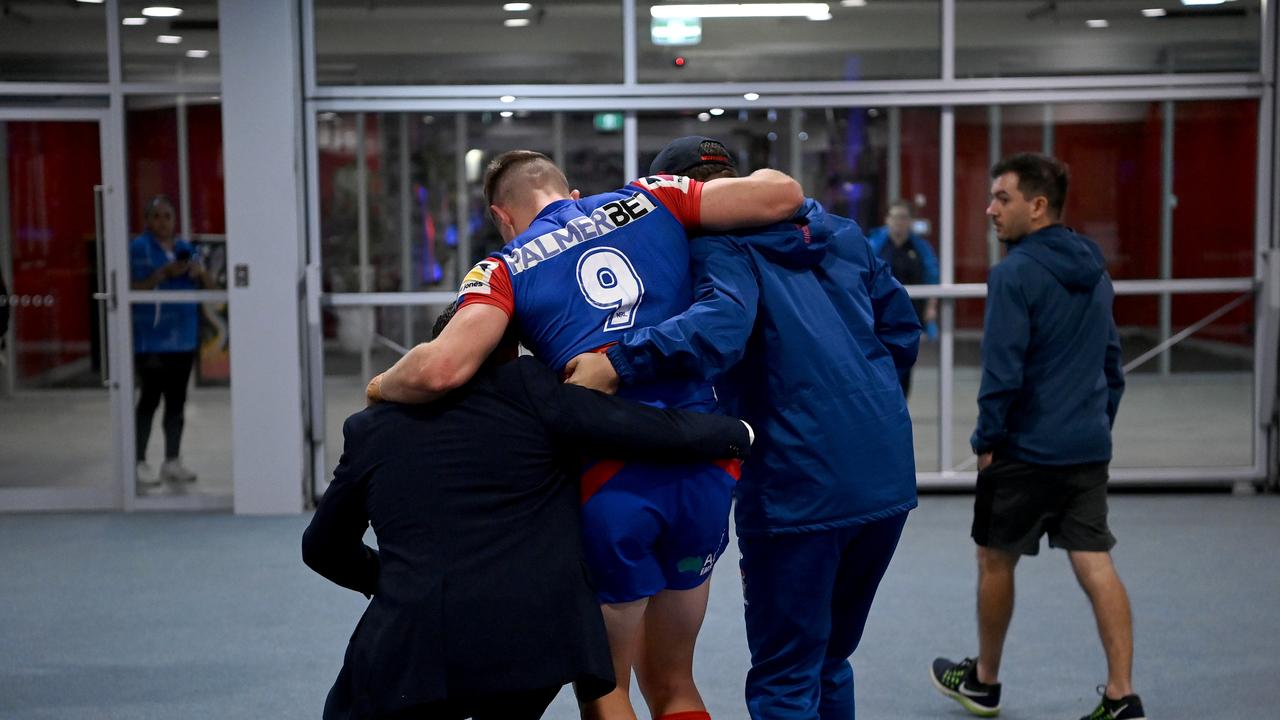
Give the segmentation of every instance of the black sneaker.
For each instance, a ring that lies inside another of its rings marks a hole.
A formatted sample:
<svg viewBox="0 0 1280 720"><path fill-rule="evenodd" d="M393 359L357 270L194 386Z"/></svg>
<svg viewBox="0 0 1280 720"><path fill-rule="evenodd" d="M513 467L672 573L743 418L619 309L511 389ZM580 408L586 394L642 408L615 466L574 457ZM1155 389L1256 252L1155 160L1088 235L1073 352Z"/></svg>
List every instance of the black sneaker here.
<svg viewBox="0 0 1280 720"><path fill-rule="evenodd" d="M930 678L935 687L944 695L957 701L972 714L982 717L995 717L1000 711L1001 684L981 684L976 677L976 659L967 658L957 664L945 658L936 658L932 663Z"/></svg>
<svg viewBox="0 0 1280 720"><path fill-rule="evenodd" d="M1104 686L1099 686L1098 691L1103 696L1099 704L1091 714L1080 719L1083 720L1145 720L1145 715L1141 701L1138 695L1132 694L1117 700L1113 700L1105 696Z"/></svg>

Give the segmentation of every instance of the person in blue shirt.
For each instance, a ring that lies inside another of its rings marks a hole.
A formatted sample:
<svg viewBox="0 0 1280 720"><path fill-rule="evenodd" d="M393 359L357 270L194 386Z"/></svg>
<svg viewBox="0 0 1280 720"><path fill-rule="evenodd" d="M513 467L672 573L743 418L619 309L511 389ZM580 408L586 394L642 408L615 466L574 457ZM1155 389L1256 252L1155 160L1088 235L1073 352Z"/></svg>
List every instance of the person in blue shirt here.
<svg viewBox="0 0 1280 720"><path fill-rule="evenodd" d="M696 302L684 313L653 327L629 331L603 354L583 354L571 361L569 381L605 391L662 378L689 376L712 379L725 412L748 420L757 431L756 449L735 490L735 526L738 533L751 668L746 679L747 712L756 720L853 720L854 678L849 659L859 643L877 589L893 555L908 514L917 504L911 422L897 372L915 361L921 329L907 293L870 248L856 222L826 214L818 203L808 199L794 221L733 233L700 236L691 243ZM673 140L655 159L650 172L669 172L707 181L707 188L737 174L731 158L709 159L696 151L705 137Z"/></svg>
<svg viewBox="0 0 1280 720"><path fill-rule="evenodd" d="M978 716L991 717L1001 710L999 673L1005 638L1014 607L1014 572L1020 556L1038 554L1041 536L1048 534L1050 546L1066 550L1077 579L1091 602L1109 670L1101 702L1084 720L1143 720L1142 700L1132 690L1132 617L1127 592L1109 556L1115 541L1107 522L1107 481L1112 449L1111 431L1125 385L1118 334L1112 314L1114 292L1099 246L1061 224L1069 180L1065 166L1046 155L1022 153L1003 160L992 168L991 200L986 211L1000 241L1009 244L1008 256L990 270L985 315L978 422L970 443L979 460L972 536L978 547L978 654L958 662L937 657L930 668L934 687Z"/></svg>
<svg viewBox="0 0 1280 720"><path fill-rule="evenodd" d="M140 490L152 489L167 481L179 484L193 484L197 476L182 464L180 454L187 388L198 344L198 305L194 303L133 304L132 311L135 370L140 382L140 391L135 413L136 480ZM166 196L156 196L149 201L144 211L146 230L130 243L131 288L135 290L188 290L213 287L213 282L190 243L176 236L176 214L172 203ZM164 460L157 472L145 459L155 413L163 397L164 405L163 427L165 439Z"/></svg>
<svg viewBox="0 0 1280 720"><path fill-rule="evenodd" d="M904 285L938 284L940 280L939 267L936 254L928 241L911 231L912 220L911 203L900 199L890 203L884 226L874 230L868 235L868 239L877 255L890 266L894 277ZM913 300L913 306L928 338L934 340L937 336L937 298L929 298L924 300ZM911 366L900 370L899 377L904 394L909 394L911 383Z"/></svg>

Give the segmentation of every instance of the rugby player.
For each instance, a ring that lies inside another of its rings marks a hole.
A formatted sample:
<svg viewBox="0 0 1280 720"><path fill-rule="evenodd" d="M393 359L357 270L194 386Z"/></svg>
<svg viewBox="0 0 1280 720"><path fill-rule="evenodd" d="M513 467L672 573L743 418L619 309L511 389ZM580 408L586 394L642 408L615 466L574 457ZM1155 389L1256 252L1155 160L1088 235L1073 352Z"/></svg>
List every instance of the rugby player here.
<svg viewBox="0 0 1280 720"><path fill-rule="evenodd" d="M478 263L462 281L457 315L437 340L414 348L385 373L369 382L369 398L425 403L466 382L500 341L509 323L515 321L522 344L558 372L578 353L605 348L627 330L653 325L687 309L692 299L687 232L722 230L772 223L791 217L805 200L798 182L775 170L760 170L748 176L705 183L678 176L646 176L617 191L582 198L547 156L519 149L499 156L487 168L484 189L491 216L507 244L501 252ZM692 677L693 648L705 613L709 588L706 580L727 542L727 522L737 465L663 467L603 460L585 466L582 481L584 550L603 605L619 689L583 711L588 718L635 718L628 693L633 665L653 718L670 720L709 719ZM711 385L699 379L679 379L636 385L623 395L657 405L707 411L716 407Z"/></svg>

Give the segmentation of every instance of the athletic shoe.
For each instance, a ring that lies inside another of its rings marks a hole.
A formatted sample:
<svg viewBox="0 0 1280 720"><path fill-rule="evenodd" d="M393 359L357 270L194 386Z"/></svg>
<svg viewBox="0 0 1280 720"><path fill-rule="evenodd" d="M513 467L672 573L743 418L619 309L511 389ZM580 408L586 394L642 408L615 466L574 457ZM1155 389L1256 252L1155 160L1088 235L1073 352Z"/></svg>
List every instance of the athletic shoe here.
<svg viewBox="0 0 1280 720"><path fill-rule="evenodd" d="M147 462L140 461L136 464L135 471L136 486L140 489L150 489L159 485L161 481L159 475Z"/></svg>
<svg viewBox="0 0 1280 720"><path fill-rule="evenodd" d="M1141 701L1138 695L1132 694L1116 700L1106 697L1104 690L1105 686L1099 686L1098 691L1102 696L1100 703L1090 715L1085 716L1080 720L1145 720L1145 715Z"/></svg>
<svg viewBox="0 0 1280 720"><path fill-rule="evenodd" d="M166 459L162 465L160 471L160 476L163 480L176 483L194 483L197 478L196 474L182 465L180 459Z"/></svg>
<svg viewBox="0 0 1280 720"><path fill-rule="evenodd" d="M978 681L976 675L976 659L967 658L958 663L942 658L936 658L932 663L930 678L935 687L944 695L955 700L971 713L981 717L994 717L1000 712L1001 684L985 684Z"/></svg>

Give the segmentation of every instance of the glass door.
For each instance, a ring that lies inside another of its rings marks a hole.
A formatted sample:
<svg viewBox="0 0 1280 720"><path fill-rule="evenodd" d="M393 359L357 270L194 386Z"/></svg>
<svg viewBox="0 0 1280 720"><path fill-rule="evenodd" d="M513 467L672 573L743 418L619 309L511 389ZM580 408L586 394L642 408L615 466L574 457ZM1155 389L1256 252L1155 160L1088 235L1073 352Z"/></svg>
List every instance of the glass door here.
<svg viewBox="0 0 1280 720"><path fill-rule="evenodd" d="M123 276L116 260L124 254L108 240L104 218L103 117L98 111L50 111L43 116L6 111L0 115L0 324L0 496L0 511L112 509L121 507L119 396L117 349L113 331L119 311L116 298Z"/></svg>

